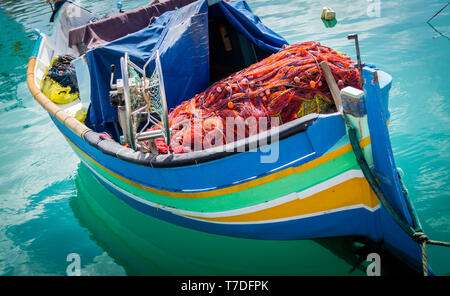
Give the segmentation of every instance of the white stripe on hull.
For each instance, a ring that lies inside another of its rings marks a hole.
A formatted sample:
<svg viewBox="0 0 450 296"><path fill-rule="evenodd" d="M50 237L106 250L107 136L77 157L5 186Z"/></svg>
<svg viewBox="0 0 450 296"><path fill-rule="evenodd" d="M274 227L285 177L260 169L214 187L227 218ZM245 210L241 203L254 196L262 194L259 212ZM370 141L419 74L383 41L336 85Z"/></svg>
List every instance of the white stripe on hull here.
<svg viewBox="0 0 450 296"><path fill-rule="evenodd" d="M354 178L365 178L361 170L350 170L328 180L300 192L295 192L273 200L265 202L260 204L239 209L219 212L198 212L178 209L149 201L135 195L119 187L106 179L93 169L83 160L81 161L97 176L110 186L121 193L138 202L149 206L167 211L177 215L186 216L191 216L187 218L205 221L200 218L210 218L229 217L256 212L278 206L297 199L304 199L322 191ZM378 209L380 205L370 208L363 204L359 204L326 211L290 217L271 220L248 222L221 222L207 221L212 223L235 224L253 224L278 222L311 217L331 213L359 208L364 208L370 211L374 211Z"/></svg>

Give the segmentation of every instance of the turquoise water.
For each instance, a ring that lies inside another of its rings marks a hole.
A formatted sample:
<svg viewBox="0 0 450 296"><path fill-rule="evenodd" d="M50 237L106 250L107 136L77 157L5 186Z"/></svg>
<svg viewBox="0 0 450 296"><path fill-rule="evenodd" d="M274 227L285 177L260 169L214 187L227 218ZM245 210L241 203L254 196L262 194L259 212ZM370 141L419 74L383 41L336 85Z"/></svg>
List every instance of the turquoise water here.
<svg viewBox="0 0 450 296"><path fill-rule="evenodd" d="M141 242L138 250L124 238L133 238L133 233L124 228L120 231L127 234L112 233L86 209L84 202L97 194L107 199L111 197L87 174L85 169L54 127L45 111L34 101L26 86L26 64L34 44L33 29L37 27L46 33L52 31L48 21L50 10L43 0L14 1L0 0L0 22L2 29L0 36L0 179L0 275L64 275L67 267L66 257L71 252L79 253L82 259L82 273L86 275L159 274L175 273L198 274L243 273L230 267L207 267L198 262L191 262L186 256L206 251L186 243L190 252L178 253L170 246L181 242L171 238L163 243L163 236L156 242ZM434 239L450 241L450 182L448 174L450 167L450 87L448 74L450 41L426 24L426 20L442 7L447 1L315 1L276 1L248 0L249 5L265 24L292 42L315 40L349 54L354 58L354 48L345 36L350 33L359 33L363 61L377 66L392 75L394 80L390 104L391 115L390 132L397 164L405 173L404 179L427 234ZM304 242L303 247L312 259L301 266L303 274L347 274L353 264L349 254L344 255L345 241ZM450 274L450 251L440 247L429 246L429 261L437 274ZM446 36L450 35L450 6L432 21L435 28ZM330 6L336 11L338 22L334 28L326 29L320 19L322 6ZM116 1L81 1L92 10L106 12ZM134 8L149 1L122 1L125 9ZM250 272L261 267L255 259L249 259L247 267ZM229 245L241 243L250 248L252 242L233 240ZM325 263L334 261L335 265L321 272ZM378 13L368 6L380 3ZM230 260L231 253L222 252L225 260ZM142 249L148 248L148 254L142 255ZM278 269L294 267L279 265ZM360 269L350 274L362 274ZM156 246L165 245L166 251Z"/></svg>

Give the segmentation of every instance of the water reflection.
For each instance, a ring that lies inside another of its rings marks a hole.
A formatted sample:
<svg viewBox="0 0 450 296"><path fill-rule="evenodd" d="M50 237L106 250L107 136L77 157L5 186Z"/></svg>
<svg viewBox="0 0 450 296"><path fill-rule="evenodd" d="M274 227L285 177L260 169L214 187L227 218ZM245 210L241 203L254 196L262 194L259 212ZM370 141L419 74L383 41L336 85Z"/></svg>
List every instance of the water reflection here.
<svg viewBox="0 0 450 296"><path fill-rule="evenodd" d="M71 199L71 208L82 226L87 228L92 234L91 238L123 267L129 275L299 275L365 275L367 254L374 252L381 252L383 260L383 274L405 272L404 267L398 262L392 263L392 259L377 248L347 238L294 241L272 241L243 239L209 234L170 224L147 216L133 209L108 192L91 174L84 165L80 164L75 179L78 195Z"/></svg>

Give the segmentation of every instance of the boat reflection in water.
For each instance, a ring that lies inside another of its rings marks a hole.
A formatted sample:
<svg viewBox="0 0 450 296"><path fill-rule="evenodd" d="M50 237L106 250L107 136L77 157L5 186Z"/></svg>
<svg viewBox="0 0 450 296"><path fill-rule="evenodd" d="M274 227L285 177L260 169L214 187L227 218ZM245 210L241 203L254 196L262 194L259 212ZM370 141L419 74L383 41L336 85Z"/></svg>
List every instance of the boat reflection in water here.
<svg viewBox="0 0 450 296"><path fill-rule="evenodd" d="M71 201L71 207L80 224L92 233L92 239L124 268L128 275L366 275L366 269L372 263L367 261L367 255L373 252L380 254L381 262L381 274L404 274L410 272L403 264L380 250L350 238L334 238L314 240L256 240L217 235L198 231L168 223L139 212L118 199L102 186L89 171L84 164L80 163L75 179L78 193Z"/></svg>

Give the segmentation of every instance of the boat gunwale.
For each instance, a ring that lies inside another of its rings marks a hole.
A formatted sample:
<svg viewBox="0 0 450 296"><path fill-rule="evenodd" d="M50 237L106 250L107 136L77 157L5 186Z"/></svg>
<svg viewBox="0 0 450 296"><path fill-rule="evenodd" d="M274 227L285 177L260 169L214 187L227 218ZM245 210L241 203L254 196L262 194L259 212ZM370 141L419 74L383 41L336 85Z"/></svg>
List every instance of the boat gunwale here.
<svg viewBox="0 0 450 296"><path fill-rule="evenodd" d="M272 140L280 141L296 134L306 131L309 125L320 117L339 116L338 112L321 115L313 113L284 124L275 129L262 132L254 136L236 141L225 145L213 148L182 154L159 155L137 151L127 147L123 146L115 141L102 137L100 133L95 132L69 114L59 106L46 97L37 86L35 82L35 72L36 56L32 56L29 60L27 71L27 84L30 91L37 102L48 112L55 118L90 145L106 154L110 155L122 160L144 166L155 168L168 168L189 166L220 159L239 153L244 153L272 144Z"/></svg>
<svg viewBox="0 0 450 296"><path fill-rule="evenodd" d="M36 56L32 56L29 60L27 70L27 85L31 93L37 102L49 113L61 122L65 126L71 130L78 136L84 139L87 132L92 131L92 130L73 117L60 107L45 96L37 86L35 80L35 74Z"/></svg>

